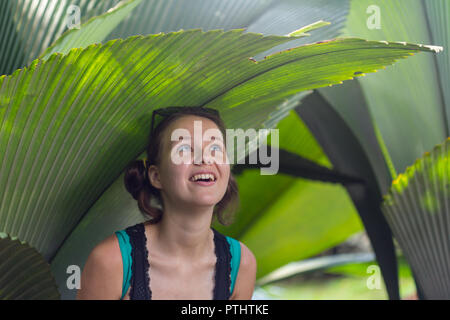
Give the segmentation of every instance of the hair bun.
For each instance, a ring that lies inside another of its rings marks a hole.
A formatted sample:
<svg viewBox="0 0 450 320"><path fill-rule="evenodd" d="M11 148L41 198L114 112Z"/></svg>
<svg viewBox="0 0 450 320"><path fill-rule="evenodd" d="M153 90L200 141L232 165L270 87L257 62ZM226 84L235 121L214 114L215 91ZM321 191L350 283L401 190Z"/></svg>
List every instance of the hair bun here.
<svg viewBox="0 0 450 320"><path fill-rule="evenodd" d="M137 200L141 191L146 187L147 183L147 166L143 163L147 160L135 160L126 168L124 178L124 182L126 190L132 195L135 200Z"/></svg>

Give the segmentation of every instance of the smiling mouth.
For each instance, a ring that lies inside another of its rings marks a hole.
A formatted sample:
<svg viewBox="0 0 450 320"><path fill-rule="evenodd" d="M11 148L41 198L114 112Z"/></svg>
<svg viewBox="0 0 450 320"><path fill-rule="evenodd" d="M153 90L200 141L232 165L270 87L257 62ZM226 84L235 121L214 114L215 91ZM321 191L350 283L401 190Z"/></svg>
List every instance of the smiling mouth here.
<svg viewBox="0 0 450 320"><path fill-rule="evenodd" d="M217 178L212 174L198 174L193 176L188 180L199 185L205 186L209 186L214 184L217 180Z"/></svg>

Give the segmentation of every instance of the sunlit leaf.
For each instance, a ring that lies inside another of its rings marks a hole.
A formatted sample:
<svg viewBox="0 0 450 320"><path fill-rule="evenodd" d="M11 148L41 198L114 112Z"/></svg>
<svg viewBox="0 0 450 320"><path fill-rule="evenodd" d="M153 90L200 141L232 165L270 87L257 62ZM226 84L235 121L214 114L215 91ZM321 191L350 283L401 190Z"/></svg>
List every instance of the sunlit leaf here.
<svg viewBox="0 0 450 320"><path fill-rule="evenodd" d="M66 32L54 43L41 54L40 59L46 59L53 53L57 52L65 54L72 48L82 48L94 43L102 42L120 22L121 22L140 4L142 0L129 0L127 1L123 1L100 16L91 18L90 20L81 25L79 29L74 28Z"/></svg>

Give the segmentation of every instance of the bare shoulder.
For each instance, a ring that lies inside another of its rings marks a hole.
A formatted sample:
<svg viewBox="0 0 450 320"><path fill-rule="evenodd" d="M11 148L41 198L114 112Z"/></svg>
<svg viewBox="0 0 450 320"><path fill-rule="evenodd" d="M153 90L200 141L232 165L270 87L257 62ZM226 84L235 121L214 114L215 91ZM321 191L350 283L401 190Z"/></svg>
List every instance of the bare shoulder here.
<svg viewBox="0 0 450 320"><path fill-rule="evenodd" d="M243 268L243 270L248 271L255 271L256 273L256 268L257 264L256 259L252 251L243 243L239 241L241 248L241 259L240 268Z"/></svg>
<svg viewBox="0 0 450 320"><path fill-rule="evenodd" d="M112 234L96 245L92 251L91 250L91 255L95 258L97 258L106 265L117 268L119 263L122 268L122 260L120 248L118 239L116 235Z"/></svg>
<svg viewBox="0 0 450 320"><path fill-rule="evenodd" d="M253 294L256 280L257 262L255 257L253 253L246 245L239 241L241 248L241 259L235 286L232 296L229 298L232 300L250 300Z"/></svg>
<svg viewBox="0 0 450 320"><path fill-rule="evenodd" d="M119 243L116 235L112 234L103 240L94 247L90 253L82 271L81 282L81 287L77 293L77 299L87 299L91 300L98 299L119 299L121 295L123 271L122 260Z"/></svg>

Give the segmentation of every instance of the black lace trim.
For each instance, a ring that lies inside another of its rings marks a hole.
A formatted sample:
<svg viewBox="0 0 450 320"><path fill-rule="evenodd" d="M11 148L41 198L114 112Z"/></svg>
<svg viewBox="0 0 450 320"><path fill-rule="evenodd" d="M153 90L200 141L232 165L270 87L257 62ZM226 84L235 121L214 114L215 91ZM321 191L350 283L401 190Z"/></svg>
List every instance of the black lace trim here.
<svg viewBox="0 0 450 320"><path fill-rule="evenodd" d="M149 270L150 266L148 257L147 242L147 238L145 234L145 228L142 222L143 229L142 234L143 232L144 246L144 263L145 277L144 281L146 286L148 289L148 294L149 298L147 299L151 300L152 298L152 293L150 285Z"/></svg>
<svg viewBox="0 0 450 320"><path fill-rule="evenodd" d="M219 270L220 268L219 266L222 262L220 258L219 249L219 247L216 233L214 229L212 227L214 236L213 238L214 240L214 247L216 258L215 272L214 287L213 296L213 300L218 300L218 285L220 274Z"/></svg>
<svg viewBox="0 0 450 320"><path fill-rule="evenodd" d="M225 248L226 256L226 274L227 276L225 277L226 281L227 295L227 299L228 301L231 296L231 263L232 257L229 243L228 242L225 237L226 249Z"/></svg>
<svg viewBox="0 0 450 320"><path fill-rule="evenodd" d="M230 296L231 278L231 269L230 265L231 259L229 244L224 235L221 234L213 228L211 228L214 233L215 253L217 258L216 263L215 281L214 296L213 300L229 300Z"/></svg>
<svg viewBox="0 0 450 320"><path fill-rule="evenodd" d="M150 298L148 272L148 258L146 258L147 253L146 244L145 229L143 223L139 223L126 229L126 231L129 236L132 249L132 274L130 284L130 300L149 300Z"/></svg>

